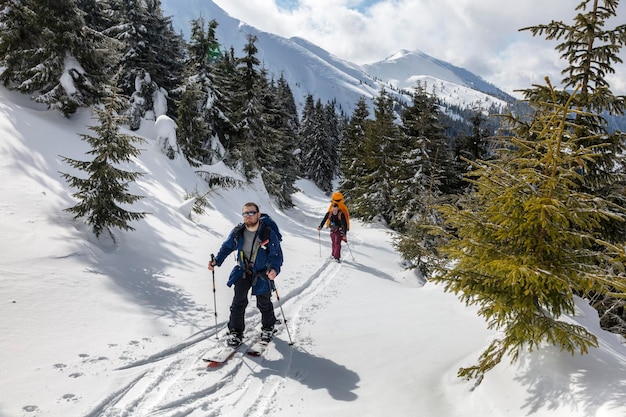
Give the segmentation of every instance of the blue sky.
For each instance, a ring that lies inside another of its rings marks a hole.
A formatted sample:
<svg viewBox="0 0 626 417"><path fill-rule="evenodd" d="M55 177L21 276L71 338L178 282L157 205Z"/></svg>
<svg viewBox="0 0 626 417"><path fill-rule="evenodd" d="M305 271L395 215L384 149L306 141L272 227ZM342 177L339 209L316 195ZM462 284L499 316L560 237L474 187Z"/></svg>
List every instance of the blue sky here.
<svg viewBox="0 0 626 417"><path fill-rule="evenodd" d="M559 72L566 66L554 49L555 43L549 42L526 31L520 32L520 28L548 23L553 20L571 23L582 0L362 0L212 0L232 16L258 28L287 38L297 36L307 39L337 56L358 64L364 64L383 60L402 49L419 50L434 57L467 69L508 92L540 83L548 76L555 85L562 77ZM616 75L609 78L613 92L626 94L626 66L620 65ZM618 22L626 20L626 0L618 8ZM622 56L626 59L626 49Z"/></svg>
<svg viewBox="0 0 626 417"><path fill-rule="evenodd" d="M382 2L379 0L365 0L361 1L355 0L350 2L346 2L346 7L356 10L364 14L368 8L376 3ZM302 1L296 0L276 0L275 3L278 8L287 11L292 11L298 9Z"/></svg>
<svg viewBox="0 0 626 417"><path fill-rule="evenodd" d="M296 0L276 0L276 4L279 8L284 10L291 11L297 8L299 2Z"/></svg>

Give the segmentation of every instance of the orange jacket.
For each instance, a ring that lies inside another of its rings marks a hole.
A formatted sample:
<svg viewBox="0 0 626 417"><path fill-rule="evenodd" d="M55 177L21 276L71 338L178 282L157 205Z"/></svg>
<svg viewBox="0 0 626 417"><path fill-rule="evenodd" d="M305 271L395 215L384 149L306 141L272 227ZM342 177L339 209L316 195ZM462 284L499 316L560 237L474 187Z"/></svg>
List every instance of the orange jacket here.
<svg viewBox="0 0 626 417"><path fill-rule="evenodd" d="M334 204L337 204L339 209L344 215L346 222L347 228L347 232L350 228L350 221L349 210L345 204L344 199L342 193L337 191L332 194L331 198L331 202L327 212L331 212ZM329 227L329 219L327 222L327 227Z"/></svg>

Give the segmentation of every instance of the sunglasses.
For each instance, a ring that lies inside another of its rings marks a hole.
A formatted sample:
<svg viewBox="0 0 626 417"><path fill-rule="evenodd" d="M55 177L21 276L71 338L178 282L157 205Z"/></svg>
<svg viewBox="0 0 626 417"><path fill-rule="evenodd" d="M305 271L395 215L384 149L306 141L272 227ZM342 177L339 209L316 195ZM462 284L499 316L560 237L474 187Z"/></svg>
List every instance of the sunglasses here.
<svg viewBox="0 0 626 417"><path fill-rule="evenodd" d="M248 212L243 212L242 215L244 217L248 217L253 216L259 212L256 211L246 211Z"/></svg>

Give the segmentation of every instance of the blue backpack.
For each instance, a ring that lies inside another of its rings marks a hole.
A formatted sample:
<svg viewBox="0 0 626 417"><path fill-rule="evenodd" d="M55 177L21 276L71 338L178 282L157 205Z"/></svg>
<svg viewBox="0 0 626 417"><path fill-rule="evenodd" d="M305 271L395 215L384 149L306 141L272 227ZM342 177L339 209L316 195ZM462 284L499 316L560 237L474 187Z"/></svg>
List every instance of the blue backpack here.
<svg viewBox="0 0 626 417"><path fill-rule="evenodd" d="M263 230L261 230L260 235L261 239L264 240L269 239L270 235L270 229L275 233L279 240L279 242L282 242L282 235L279 230L278 226L276 223L269 215L262 213L260 219L265 226ZM282 248L279 244L279 248L280 262L282 266L283 261L283 257Z"/></svg>

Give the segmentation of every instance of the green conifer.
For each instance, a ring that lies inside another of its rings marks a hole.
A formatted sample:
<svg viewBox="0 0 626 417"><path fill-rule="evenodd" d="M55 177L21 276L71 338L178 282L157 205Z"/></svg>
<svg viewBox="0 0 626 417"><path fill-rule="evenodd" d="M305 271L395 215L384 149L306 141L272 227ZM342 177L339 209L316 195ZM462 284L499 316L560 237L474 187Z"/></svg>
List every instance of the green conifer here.
<svg viewBox="0 0 626 417"><path fill-rule="evenodd" d="M397 115L394 110L394 103L392 98L386 90L382 89L375 101L374 114L374 120L367 132L367 137L363 147L363 178L359 180L358 188L363 194L357 194L351 202L351 206L364 220L369 221L376 219L388 223L392 221L396 209L393 192L394 182L397 177L400 163L398 158L402 151L400 141L400 131L396 121Z"/></svg>
<svg viewBox="0 0 626 417"><path fill-rule="evenodd" d="M93 147L87 154L93 156L92 160L84 161L63 157L64 161L72 167L85 173L86 177L62 173L69 185L78 190L72 194L79 202L65 211L74 214L74 218L86 217L86 223L92 226L93 231L98 238L103 231L108 231L113 239L111 228L118 228L124 230L134 230L128 222L143 219L147 213L130 211L126 208L144 197L128 193L129 185L143 174L126 170L125 166L132 163L131 158L139 155L140 150L133 145L142 142L141 138L119 132L119 128L124 119L120 114L124 107L118 97L114 93L103 109L94 109L100 124L89 128L97 134L95 136L84 134L80 136Z"/></svg>
<svg viewBox="0 0 626 417"><path fill-rule="evenodd" d="M475 191L464 201L440 208L448 227L455 231L441 249L451 262L434 280L445 285L446 290L453 292L469 305L479 305L479 315L485 316L490 328L500 330L501 334L482 354L478 364L458 371L461 377L477 378L477 382L507 354L515 361L522 351L539 349L546 342L571 353L586 353L589 347L597 346L596 337L584 328L564 320L562 315L575 313L575 294L586 294L591 291L607 294L626 291L624 248L601 239L601 226L603 221L623 222L625 213L617 214L612 203L585 192L583 171L598 158L594 147L586 147L581 144L595 138L577 135L581 130L572 115L585 115L574 105L576 93L558 92L548 83L541 95L544 99L539 103L529 103L538 111L530 124L511 117L513 137L502 137L502 157L496 161L474 163L475 170L468 175Z"/></svg>

